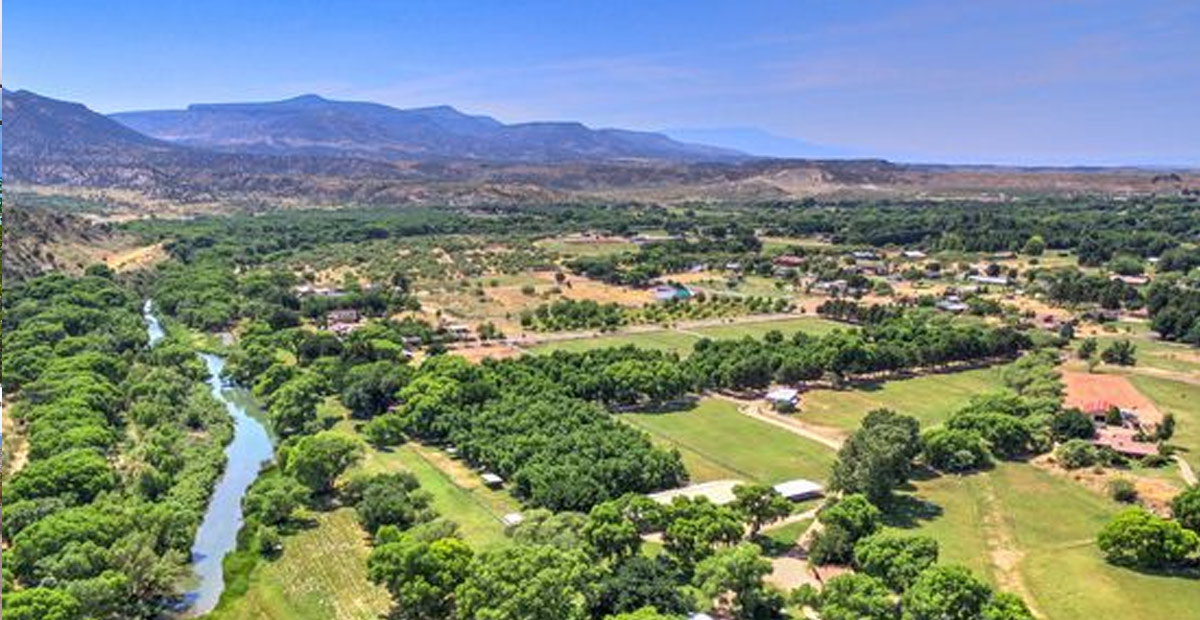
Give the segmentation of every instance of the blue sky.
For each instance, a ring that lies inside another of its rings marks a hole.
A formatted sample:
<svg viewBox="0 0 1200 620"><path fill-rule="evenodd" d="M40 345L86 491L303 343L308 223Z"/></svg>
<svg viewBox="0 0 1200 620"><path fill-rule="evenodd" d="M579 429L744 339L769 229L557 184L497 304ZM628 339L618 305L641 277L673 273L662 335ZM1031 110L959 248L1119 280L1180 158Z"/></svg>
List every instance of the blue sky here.
<svg viewBox="0 0 1200 620"><path fill-rule="evenodd" d="M4 21L4 85L85 103L101 112L182 106L195 102L270 100L311 92L334 98L372 100L403 107L445 103L508 121L579 120L593 126L703 130L712 137L759 133L828 146L839 152L926 161L1040 164L1200 164L1200 1L1128 0L745 1L687 0L670 1L364 0L347 1L9 0Z"/></svg>

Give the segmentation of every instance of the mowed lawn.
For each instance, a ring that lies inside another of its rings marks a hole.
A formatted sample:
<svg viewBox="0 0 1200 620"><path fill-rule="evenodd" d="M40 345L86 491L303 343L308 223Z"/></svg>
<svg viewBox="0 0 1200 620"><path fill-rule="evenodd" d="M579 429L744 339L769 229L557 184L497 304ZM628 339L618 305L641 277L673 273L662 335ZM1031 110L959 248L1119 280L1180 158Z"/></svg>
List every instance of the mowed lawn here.
<svg viewBox="0 0 1200 620"><path fill-rule="evenodd" d="M622 414L621 419L649 433L657 444L678 448L693 482L730 479L773 484L796 478L824 481L828 475L836 454L826 447L740 413L733 403L717 399L705 399L692 409L678 412Z"/></svg>
<svg viewBox="0 0 1200 620"><path fill-rule="evenodd" d="M1200 386L1153 376L1130 374L1129 378L1136 388L1153 401L1162 412L1174 414L1176 421L1175 434L1169 443L1182 449L1180 454L1195 468L1200 469Z"/></svg>
<svg viewBox="0 0 1200 620"><path fill-rule="evenodd" d="M384 589L373 584L367 579L366 564L369 547L365 532L360 527L353 509L343 508L331 512L313 514L314 526L285 538L282 556L272 561L262 560L252 573L247 592L207 617L216 620L377 620L391 608L390 598Z"/></svg>
<svg viewBox="0 0 1200 620"><path fill-rule="evenodd" d="M915 531L937 537L941 546L942 561L964 564L1006 590L1023 587L1033 606L1047 618L1058 620L1131 620L1193 617L1200 606L1200 582L1176 577L1148 575L1108 565L1094 543L1094 537L1120 505L1065 478L1025 464L1002 464L991 472L965 477L945 477L918 483L917 496L938 504L943 513L918 524Z"/></svg>
<svg viewBox="0 0 1200 620"><path fill-rule="evenodd" d="M966 404L973 395L1003 389L999 366L944 374L933 374L907 379L895 380L869 386L842 390L814 390L803 394L797 416L801 419L822 426L834 427L849 432L857 429L861 420L869 411L879 408L888 408L903 414L915 416L925 428L942 423L949 415Z"/></svg>

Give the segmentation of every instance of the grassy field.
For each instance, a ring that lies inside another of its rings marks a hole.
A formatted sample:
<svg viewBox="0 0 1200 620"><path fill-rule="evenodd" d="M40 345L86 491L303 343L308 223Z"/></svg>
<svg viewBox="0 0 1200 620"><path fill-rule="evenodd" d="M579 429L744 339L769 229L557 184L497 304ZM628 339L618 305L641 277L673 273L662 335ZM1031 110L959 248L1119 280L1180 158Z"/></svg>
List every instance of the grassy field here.
<svg viewBox="0 0 1200 620"><path fill-rule="evenodd" d="M664 330L634 334L613 335L557 341L544 343L531 348L532 353L549 353L559 350L571 352L579 352L608 347L618 347L632 344L641 348L671 351L684 355L690 354L692 347L700 338L690 334Z"/></svg>
<svg viewBox="0 0 1200 620"><path fill-rule="evenodd" d="M595 242L574 242L561 239L544 239L536 242L536 246L544 250L569 257L591 256L602 256L636 250L638 245L628 241L606 240Z"/></svg>
<svg viewBox="0 0 1200 620"><path fill-rule="evenodd" d="M679 448L693 482L723 479L739 479L749 482L776 483L795 478L805 478L821 482L827 477L835 455L826 447L739 413L734 404L722 400L706 399L690 410L670 413L628 414L619 416L625 421L650 433L657 443Z"/></svg>
<svg viewBox="0 0 1200 620"><path fill-rule="evenodd" d="M1174 414L1177 423L1175 433L1170 443L1185 450L1182 455L1195 468L1200 469L1200 386L1162 378L1143 375L1130 375L1130 379L1136 388L1152 400L1164 413L1169 412Z"/></svg>
<svg viewBox="0 0 1200 620"><path fill-rule="evenodd" d="M505 492L491 490L482 485L477 475L460 462L449 459L442 451L409 443L385 452L371 450L361 465L361 471L376 472L408 471L417 477L423 489L433 496L433 505L439 514L459 524L464 539L477 549L486 549L506 544L507 539L500 519L503 515L521 510L519 503Z"/></svg>
<svg viewBox="0 0 1200 620"><path fill-rule="evenodd" d="M618 334L543 343L530 349L535 353L547 353L559 350L579 352L608 347L617 347L632 344L642 348L672 351L684 356L691 353L693 345L702 337L717 339L733 339L748 336L760 338L769 331L778 330L787 335L800 331L819 336L838 328L846 328L842 324L815 317L799 317L792 319L736 323L683 330L663 330L629 334Z"/></svg>
<svg viewBox="0 0 1200 620"><path fill-rule="evenodd" d="M965 564L1006 589L1022 588L1043 616L1057 620L1131 620L1192 617L1200 606L1200 585L1195 580L1142 574L1108 565L1093 542L1095 534L1120 506L1066 479L1024 464L1003 464L992 472L963 478L951 477L918 483L918 496L932 501L943 510L941 515L919 523L915 530L935 536L941 544L943 561Z"/></svg>
<svg viewBox="0 0 1200 620"><path fill-rule="evenodd" d="M1104 334L1096 337L1101 351L1112 342L1125 339L1133 341L1137 348L1136 353L1138 365L1159 368L1170 371L1200 374L1200 350L1194 347L1152 339L1146 333L1145 324L1132 324L1136 326L1130 334ZM1122 324L1123 327L1131 324Z"/></svg>
<svg viewBox="0 0 1200 620"><path fill-rule="evenodd" d="M796 318L771 321L751 322L699 328L690 331L714 339L738 339L748 336L756 338L760 338L770 331L777 330L788 336L796 332L802 332L817 336L824 335L836 329L848 329L847 325L815 317L798 317Z"/></svg>
<svg viewBox="0 0 1200 620"><path fill-rule="evenodd" d="M924 427L942 423L952 412L965 405L972 395L1003 388L999 367L994 367L944 374L937 374L886 382L868 387L843 390L817 390L805 393L802 397L798 416L807 421L823 426L828 426L850 431L855 430L866 413L877 408L886 407L917 418Z"/></svg>
<svg viewBox="0 0 1200 620"><path fill-rule="evenodd" d="M251 576L247 592L208 617L214 620L377 620L390 609L390 599L385 590L370 583L366 574L366 558L369 552L368 543L352 509L345 508L330 512L314 514L314 526L286 539L282 555L274 561L262 561Z"/></svg>

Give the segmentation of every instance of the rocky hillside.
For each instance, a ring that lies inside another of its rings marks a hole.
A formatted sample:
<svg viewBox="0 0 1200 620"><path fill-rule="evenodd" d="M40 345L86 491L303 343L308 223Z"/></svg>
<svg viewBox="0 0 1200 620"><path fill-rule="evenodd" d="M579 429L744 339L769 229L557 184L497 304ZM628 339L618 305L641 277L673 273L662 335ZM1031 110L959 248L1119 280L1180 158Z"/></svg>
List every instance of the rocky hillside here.
<svg viewBox="0 0 1200 620"><path fill-rule="evenodd" d="M3 246L2 275L5 286L48 271L80 272L89 264L103 261L115 252L131 245L133 240L114 230L108 224L98 224L73 215L27 206L15 206L11 202L5 206L3 221Z"/></svg>

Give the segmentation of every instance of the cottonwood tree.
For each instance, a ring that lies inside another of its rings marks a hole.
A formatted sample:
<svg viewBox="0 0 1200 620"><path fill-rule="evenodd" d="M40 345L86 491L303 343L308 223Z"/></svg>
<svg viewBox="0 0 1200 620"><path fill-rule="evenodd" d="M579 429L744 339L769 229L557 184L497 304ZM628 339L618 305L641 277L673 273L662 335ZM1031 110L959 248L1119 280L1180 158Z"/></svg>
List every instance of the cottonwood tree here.
<svg viewBox="0 0 1200 620"><path fill-rule="evenodd" d="M765 525L783 518L791 514L793 505L771 486L759 484L739 485L732 490L736 498L730 504L731 508L742 515L743 519L749 524L751 537L756 537Z"/></svg>
<svg viewBox="0 0 1200 620"><path fill-rule="evenodd" d="M866 574L878 578L891 589L900 592L905 591L923 571L936 563L939 552L937 540L927 536L906 536L889 532L880 532L859 540L854 547L854 567Z"/></svg>
<svg viewBox="0 0 1200 620"><path fill-rule="evenodd" d="M1129 508L1117 514L1106 524L1097 537L1097 543L1109 562L1118 565L1142 569L1165 569L1180 565L1200 549L1200 535L1183 527L1180 523L1159 517L1139 508Z"/></svg>
<svg viewBox="0 0 1200 620"><path fill-rule="evenodd" d="M705 601L723 600L733 618L740 620L762 620L778 617L784 602L783 595L763 582L763 578L771 572L772 568L770 561L763 557L759 547L751 543L741 543L734 547L721 550L703 560L696 566L693 583L703 594Z"/></svg>
<svg viewBox="0 0 1200 620"><path fill-rule="evenodd" d="M301 438L290 451L286 460L286 471L316 494L324 494L331 491L336 478L350 466L362 457L363 449L361 442L352 436L332 431L323 432Z"/></svg>
<svg viewBox="0 0 1200 620"><path fill-rule="evenodd" d="M897 613L897 606L892 593L881 580L870 575L854 573L848 573L831 578L816 598L815 605L818 609L823 620L895 620Z"/></svg>
<svg viewBox="0 0 1200 620"><path fill-rule="evenodd" d="M532 545L520 545L479 554L471 563L466 576L455 592L457 620L586 620L590 618L589 597L598 576L598 570L581 551L566 551L555 547Z"/></svg>
<svg viewBox="0 0 1200 620"><path fill-rule="evenodd" d="M1173 518L1184 527L1200 535L1200 486L1193 485L1173 498L1171 505Z"/></svg>
<svg viewBox="0 0 1200 620"><path fill-rule="evenodd" d="M382 544L373 549L368 559L368 574L373 583L383 585L391 595L394 603L391 617L397 620L447 620L455 617L456 605L455 590L468 576L473 555L469 546L458 538L443 538L432 541L423 541L405 537L399 541Z"/></svg>

